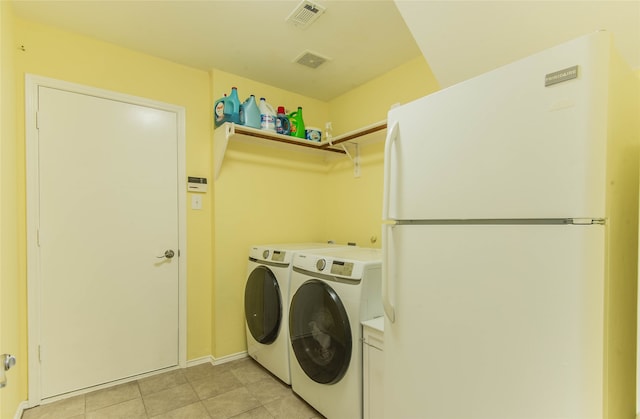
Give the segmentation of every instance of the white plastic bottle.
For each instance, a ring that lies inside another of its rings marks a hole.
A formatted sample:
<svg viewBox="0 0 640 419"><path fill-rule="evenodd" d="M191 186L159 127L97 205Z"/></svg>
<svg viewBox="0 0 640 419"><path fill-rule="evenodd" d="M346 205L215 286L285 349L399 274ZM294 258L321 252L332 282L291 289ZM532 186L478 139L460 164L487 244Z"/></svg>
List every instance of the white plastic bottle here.
<svg viewBox="0 0 640 419"><path fill-rule="evenodd" d="M259 128L276 133L276 113L274 109L271 105L267 103L264 97L260 99L260 104L259 104L261 124Z"/></svg>

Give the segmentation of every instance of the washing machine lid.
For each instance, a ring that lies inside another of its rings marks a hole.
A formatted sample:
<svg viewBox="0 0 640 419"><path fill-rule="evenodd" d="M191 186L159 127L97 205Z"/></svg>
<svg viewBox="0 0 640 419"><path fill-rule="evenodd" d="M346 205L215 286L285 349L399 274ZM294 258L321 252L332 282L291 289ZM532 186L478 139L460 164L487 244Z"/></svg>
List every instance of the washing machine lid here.
<svg viewBox="0 0 640 419"><path fill-rule="evenodd" d="M325 282L315 279L311 279L300 286L292 297L289 315L289 327L291 343L295 358L290 362L297 362L308 377L314 381L323 384L332 384L340 381L348 370L353 350L352 334L349 319L343 304L336 292Z"/></svg>
<svg viewBox="0 0 640 419"><path fill-rule="evenodd" d="M281 291L277 279L273 273L268 267L260 265L255 268L249 275L245 287L244 303L245 313L245 320L249 331L252 337L258 342L265 345L272 344L278 336L283 320L283 304Z"/></svg>

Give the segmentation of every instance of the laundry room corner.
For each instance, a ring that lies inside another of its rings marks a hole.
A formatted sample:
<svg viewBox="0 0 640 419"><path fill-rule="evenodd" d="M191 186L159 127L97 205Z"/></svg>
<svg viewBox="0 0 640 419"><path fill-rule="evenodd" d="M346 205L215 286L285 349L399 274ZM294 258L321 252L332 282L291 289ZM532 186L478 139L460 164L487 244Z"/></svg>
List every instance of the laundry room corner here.
<svg viewBox="0 0 640 419"><path fill-rule="evenodd" d="M247 349L244 331L243 292L247 253L250 245L262 243L321 242L332 240L339 244L354 243L364 247L381 247L379 225L381 215L384 130L376 140L361 146L361 176L355 178L352 161L345 155L328 156L302 152L298 149L275 147L267 144L234 139L228 142L219 176L214 183L213 243L214 265L212 344L214 358L231 356ZM398 102L408 102L438 89L438 84L423 57L419 57L328 102L323 102L237 76L217 69L210 70L213 101L229 93L232 87L236 87L241 101L252 94L266 97L271 104L292 109L303 106L306 125L324 127L326 122L332 122L335 136L385 119L389 106ZM347 150L352 150L352 145L346 144Z"/></svg>
<svg viewBox="0 0 640 419"><path fill-rule="evenodd" d="M250 245L258 243L269 243L323 241L331 239L323 234L322 223L324 209L325 181L327 168L323 156L317 153L309 154L266 145L232 140L228 144L219 176L214 182L213 299L212 349L215 360L246 351L246 341L244 326L243 293L247 266L247 255ZM241 101L253 94L256 98L264 97L274 106L284 106L291 110L301 106L310 125L323 123L328 117L328 103L263 84L216 69L211 69L213 100L231 92L231 87L236 87Z"/></svg>

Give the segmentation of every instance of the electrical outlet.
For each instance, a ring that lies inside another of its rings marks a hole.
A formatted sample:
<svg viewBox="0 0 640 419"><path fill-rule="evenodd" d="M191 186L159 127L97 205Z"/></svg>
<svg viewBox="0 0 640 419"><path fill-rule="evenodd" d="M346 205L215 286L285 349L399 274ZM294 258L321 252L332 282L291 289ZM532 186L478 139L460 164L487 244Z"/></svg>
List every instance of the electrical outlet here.
<svg viewBox="0 0 640 419"><path fill-rule="evenodd" d="M193 210L201 210L202 208L202 196L200 195L193 195L192 198L192 206L191 206Z"/></svg>

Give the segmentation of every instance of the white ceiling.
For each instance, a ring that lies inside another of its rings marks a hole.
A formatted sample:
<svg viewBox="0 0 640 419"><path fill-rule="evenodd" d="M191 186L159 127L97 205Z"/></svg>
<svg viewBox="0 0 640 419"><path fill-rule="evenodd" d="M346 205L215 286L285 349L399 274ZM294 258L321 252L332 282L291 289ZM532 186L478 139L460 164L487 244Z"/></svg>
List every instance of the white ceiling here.
<svg viewBox="0 0 640 419"><path fill-rule="evenodd" d="M267 1L232 1L212 0L190 1L50 1L14 0L13 5L15 14L21 17L50 24L180 63L205 70L214 68L322 100L329 100L421 54L417 46L392 1L320 1L327 9L310 27L303 29L284 21L301 0ZM306 49L332 59L314 70L293 62Z"/></svg>
<svg viewBox="0 0 640 419"><path fill-rule="evenodd" d="M640 0L609 0L587 1L580 0L556 1L419 1L397 0L398 8L416 38L425 57L442 87L446 87L566 41L603 29L611 32L618 51L634 69L640 69Z"/></svg>
<svg viewBox="0 0 640 419"><path fill-rule="evenodd" d="M71 0L13 0L14 13L19 17L52 25L203 70L214 68L322 100L330 100L420 55L422 50L442 87L450 85L556 44L599 29L612 30L617 47L634 68L640 68L640 0L558 1L467 1L397 0L403 17L392 0L317 0L327 9L316 22L304 29L284 21L300 0L172 0ZM314 70L293 62L306 49L331 59ZM403 20L419 38L417 44Z"/></svg>

